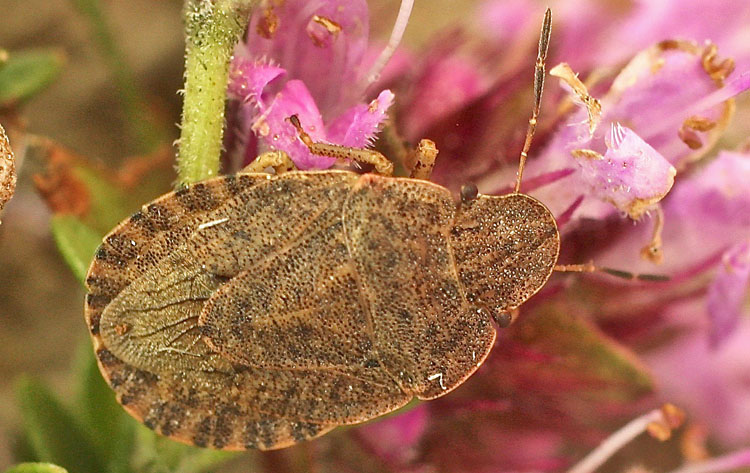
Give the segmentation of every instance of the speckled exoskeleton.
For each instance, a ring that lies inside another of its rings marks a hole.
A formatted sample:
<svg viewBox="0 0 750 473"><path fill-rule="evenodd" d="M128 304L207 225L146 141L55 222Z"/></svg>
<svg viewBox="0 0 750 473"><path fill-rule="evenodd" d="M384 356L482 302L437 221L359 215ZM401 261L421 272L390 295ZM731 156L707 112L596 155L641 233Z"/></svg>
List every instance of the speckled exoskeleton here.
<svg viewBox="0 0 750 473"><path fill-rule="evenodd" d="M326 433L337 426L362 422L402 407L414 398L432 399L450 392L475 372L493 348L497 326L508 325L510 314L546 284L557 263L560 240L554 217L542 203L520 192L521 173L539 111L550 22L549 11L543 25L535 76L535 102L514 193L502 196L477 195L476 188L466 187L457 203L447 189L427 181L436 152L431 142L423 140L411 178L389 177L393 165L377 152L313 143L295 117L291 120L312 152L370 162L377 173L362 175L346 171L289 171L284 153L266 153L245 172L192 184L147 204L105 237L87 274L86 317L102 373L127 411L160 434L197 445L225 449L280 448ZM269 166L277 169L274 175L259 172Z"/></svg>

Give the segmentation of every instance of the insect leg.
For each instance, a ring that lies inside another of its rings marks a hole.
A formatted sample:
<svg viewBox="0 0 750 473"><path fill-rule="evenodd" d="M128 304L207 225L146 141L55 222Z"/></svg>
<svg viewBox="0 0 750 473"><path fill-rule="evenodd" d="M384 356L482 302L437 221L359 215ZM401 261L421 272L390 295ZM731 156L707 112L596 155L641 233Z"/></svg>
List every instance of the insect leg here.
<svg viewBox="0 0 750 473"><path fill-rule="evenodd" d="M390 177L393 173L393 163L387 159L384 155L376 151L363 148L355 148L319 142L314 142L308 134L304 131L298 118L295 114L288 119L297 130L300 139L308 148L312 154L332 157L340 159L350 159L362 163L368 163L374 165L376 173Z"/></svg>
<svg viewBox="0 0 750 473"><path fill-rule="evenodd" d="M663 281L667 281L671 278L665 275L649 274L637 274L621 270L611 268L595 266L592 262L581 264L559 265L554 266L554 271L563 272L600 272L623 279L630 280L653 281L658 282Z"/></svg>
<svg viewBox="0 0 750 473"><path fill-rule="evenodd" d="M410 177L416 179L429 180L438 152L434 142L427 139L422 139L417 146L412 152L414 157L410 161L415 163L414 167L411 172Z"/></svg>
<svg viewBox="0 0 750 473"><path fill-rule="evenodd" d="M285 152L279 150L262 153L258 156L252 162L242 169L242 172L247 172L260 173L264 172L266 168L270 167L274 169L277 175L288 171L297 170L297 168L295 164Z"/></svg>
<svg viewBox="0 0 750 473"><path fill-rule="evenodd" d="M551 32L551 11L548 7L546 11L541 32L535 68L534 83L534 105L531 118L529 120L523 149L520 155L519 167L514 192L519 194L520 190L522 176L525 164L537 123L537 119L539 114L543 89L545 73L545 64Z"/></svg>

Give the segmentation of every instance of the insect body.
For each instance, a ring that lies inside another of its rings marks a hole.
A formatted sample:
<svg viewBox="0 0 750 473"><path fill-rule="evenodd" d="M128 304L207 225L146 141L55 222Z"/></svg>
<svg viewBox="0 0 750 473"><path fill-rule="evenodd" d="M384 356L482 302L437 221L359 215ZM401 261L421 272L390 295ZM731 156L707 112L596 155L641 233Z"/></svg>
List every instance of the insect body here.
<svg viewBox="0 0 750 473"><path fill-rule="evenodd" d="M503 196L466 195L456 204L449 191L426 180L337 171L309 171L274 175L250 172L200 182L158 198L115 228L103 241L88 272L85 313L102 373L116 392L118 401L135 417L159 433L188 443L225 449L280 448L324 434L339 425L359 423L399 408L415 397L428 400L448 393L472 374L489 354L497 335L493 322L522 304L545 284L557 262L560 239L554 217L540 201L518 192ZM314 149L296 120L303 141ZM533 132L538 102L529 129ZM549 36L549 13L544 30ZM378 153L363 152L368 160Z"/></svg>
<svg viewBox="0 0 750 473"><path fill-rule="evenodd" d="M277 177L261 174L242 174L205 181L165 196L144 207L105 238L89 271L86 313L102 370L127 410L160 433L193 443L221 448L277 448L324 433L337 425L361 422L401 407L415 396L427 400L447 393L473 373L487 356L496 337L491 317L519 306L545 284L557 260L560 238L552 215L540 202L522 194L483 196L457 205L447 190L425 181L331 171L287 173Z"/></svg>

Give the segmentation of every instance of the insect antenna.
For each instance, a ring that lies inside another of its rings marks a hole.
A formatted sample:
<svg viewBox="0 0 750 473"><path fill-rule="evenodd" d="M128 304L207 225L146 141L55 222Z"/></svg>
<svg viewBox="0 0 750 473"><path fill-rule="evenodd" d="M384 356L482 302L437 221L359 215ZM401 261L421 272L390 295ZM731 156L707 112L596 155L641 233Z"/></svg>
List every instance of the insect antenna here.
<svg viewBox="0 0 750 473"><path fill-rule="evenodd" d="M532 140L535 131L540 110L545 74L545 66L551 32L551 11L548 7L546 11L541 31L535 68L534 81L534 105L531 118L529 120L524 145L520 155L520 159L514 193L519 193L520 189L523 171Z"/></svg>
<svg viewBox="0 0 750 473"><path fill-rule="evenodd" d="M558 272L601 272L621 279L658 282L670 281L670 276L654 274L638 274L612 268L595 266L592 262L583 264L555 265L554 270Z"/></svg>

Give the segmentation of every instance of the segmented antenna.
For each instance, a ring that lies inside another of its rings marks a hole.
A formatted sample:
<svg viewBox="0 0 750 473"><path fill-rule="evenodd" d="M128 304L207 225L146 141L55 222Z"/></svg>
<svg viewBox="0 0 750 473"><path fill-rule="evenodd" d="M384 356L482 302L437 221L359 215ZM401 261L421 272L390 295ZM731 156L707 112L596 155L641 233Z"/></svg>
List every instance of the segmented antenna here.
<svg viewBox="0 0 750 473"><path fill-rule="evenodd" d="M541 103L545 74L545 64L551 32L551 10L548 8L545 13L544 19L541 31L535 68L534 83L534 105L532 115L529 121L523 149L520 155L520 161L514 193L519 193L520 189L523 172L528 153L536 127Z"/></svg>

